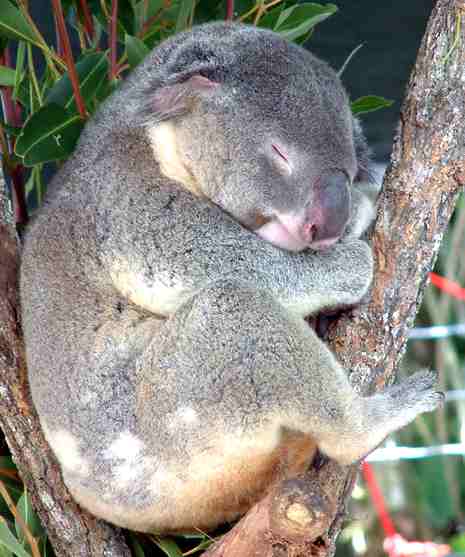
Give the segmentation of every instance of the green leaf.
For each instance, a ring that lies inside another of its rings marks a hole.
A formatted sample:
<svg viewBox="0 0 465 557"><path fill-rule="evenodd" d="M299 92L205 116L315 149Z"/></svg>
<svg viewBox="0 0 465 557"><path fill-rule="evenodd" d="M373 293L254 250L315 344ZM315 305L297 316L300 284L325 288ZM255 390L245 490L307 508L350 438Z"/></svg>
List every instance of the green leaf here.
<svg viewBox="0 0 465 557"><path fill-rule="evenodd" d="M145 57L150 51L143 41L138 38L134 36L126 35L125 39L126 49L129 64L132 69L139 64Z"/></svg>
<svg viewBox="0 0 465 557"><path fill-rule="evenodd" d="M0 545L0 557L13 557L13 554L5 547Z"/></svg>
<svg viewBox="0 0 465 557"><path fill-rule="evenodd" d="M84 123L77 114L73 114L56 104L47 104L29 118L26 123L21 134L16 142L15 151L17 155L23 157L23 161L26 166L31 166L40 163L64 159L70 155L74 148L78 139Z"/></svg>
<svg viewBox="0 0 465 557"><path fill-rule="evenodd" d="M18 44L15 73L15 83L13 91L13 99L16 100L18 99L21 83L24 76L24 72L23 71L25 58L26 48L26 44L24 41L20 41Z"/></svg>
<svg viewBox="0 0 465 557"><path fill-rule="evenodd" d="M29 531L34 538L39 538L45 535L45 532L36 513L33 508L29 497L26 490L22 495L16 505L17 510L23 519L29 530ZM15 521L15 526L18 539L24 544L25 539L24 532L16 519Z"/></svg>
<svg viewBox="0 0 465 557"><path fill-rule="evenodd" d="M7 0L0 0L0 35L7 38L17 40L25 40L37 46L41 46L38 41L32 28L20 11Z"/></svg>
<svg viewBox="0 0 465 557"><path fill-rule="evenodd" d="M168 538L153 538L157 546L169 557L183 557L180 549L176 543L172 539Z"/></svg>
<svg viewBox="0 0 465 557"><path fill-rule="evenodd" d="M146 17L149 18L153 16L161 10L164 6L164 1L162 0L143 0L139 3L144 4L144 2L147 6L147 8Z"/></svg>
<svg viewBox="0 0 465 557"><path fill-rule="evenodd" d="M16 137L17 136L21 133L22 129L23 128L17 127L12 126L8 124L7 124L0 120L0 124L6 132L8 136ZM15 469L14 465L11 469ZM3 468L0 464L0 469ZM1 469L0 471L0 477L1 475Z"/></svg>
<svg viewBox="0 0 465 557"><path fill-rule="evenodd" d="M2 86L13 87L15 83L15 70L11 68L4 66L0 65L0 86Z"/></svg>
<svg viewBox="0 0 465 557"><path fill-rule="evenodd" d="M134 557L145 557L145 554L143 549L141 545L134 534L130 532L130 537L132 549L133 549Z"/></svg>
<svg viewBox="0 0 465 557"><path fill-rule="evenodd" d="M390 107L394 101L389 100L379 96L370 95L368 96L360 97L351 103L351 110L354 115L366 113L375 111L383 108Z"/></svg>
<svg viewBox="0 0 465 557"><path fill-rule="evenodd" d="M134 24L135 16L132 4L129 0L119 0L118 5L118 34L123 38L125 34L129 34L133 35L135 32Z"/></svg>
<svg viewBox="0 0 465 557"><path fill-rule="evenodd" d="M12 459L10 456L0 456L0 469L5 469L14 471L18 470Z"/></svg>
<svg viewBox="0 0 465 557"><path fill-rule="evenodd" d="M91 53L83 57L77 62L76 66L80 87L81 94L83 98L87 109L89 103L96 95L99 89L107 77L108 73L108 61L106 53ZM54 103L60 105L66 109L76 111L76 108L73 89L68 73L66 73L53 86L49 91L45 100L48 103Z"/></svg>
<svg viewBox="0 0 465 557"><path fill-rule="evenodd" d="M14 536L8 527L5 520L0 516L0 547L4 547L18 557L31 557L24 549L17 539Z"/></svg>
<svg viewBox="0 0 465 557"><path fill-rule="evenodd" d="M180 0L179 5L179 9L176 21L176 26L175 31L178 32L186 29L188 25L189 19L194 6L194 0Z"/></svg>
<svg viewBox="0 0 465 557"><path fill-rule="evenodd" d="M332 15L338 10L337 6L333 4L322 5L313 3L305 3L293 6L282 11L275 26L274 30L288 40L292 41L303 35L308 34L312 28Z"/></svg>
<svg viewBox="0 0 465 557"><path fill-rule="evenodd" d="M448 539L449 544L454 552L461 552L465 553L465 533L460 533L460 534L453 536L449 541Z"/></svg>
<svg viewBox="0 0 465 557"><path fill-rule="evenodd" d="M273 30L276 26L279 19L284 9L284 4L281 4L276 7L268 11L259 21L258 26L264 28Z"/></svg>

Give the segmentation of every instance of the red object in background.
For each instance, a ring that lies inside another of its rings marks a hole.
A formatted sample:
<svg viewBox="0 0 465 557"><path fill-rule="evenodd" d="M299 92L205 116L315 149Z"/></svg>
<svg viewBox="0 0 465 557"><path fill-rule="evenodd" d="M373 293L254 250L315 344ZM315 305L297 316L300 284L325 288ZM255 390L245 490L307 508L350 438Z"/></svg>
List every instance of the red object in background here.
<svg viewBox="0 0 465 557"><path fill-rule="evenodd" d="M400 535L396 532L394 524L387 509L383 495L377 481L372 466L367 462L362 463L362 472L375 508L378 515L386 537L383 544L384 551L391 557L444 557L450 554L451 550L449 546L444 544L436 544L432 542L407 541Z"/></svg>
<svg viewBox="0 0 465 557"><path fill-rule="evenodd" d="M431 272L430 275L430 279L432 284L441 290L455 298L465 301L465 288L461 287L458 283L441 276L435 273Z"/></svg>

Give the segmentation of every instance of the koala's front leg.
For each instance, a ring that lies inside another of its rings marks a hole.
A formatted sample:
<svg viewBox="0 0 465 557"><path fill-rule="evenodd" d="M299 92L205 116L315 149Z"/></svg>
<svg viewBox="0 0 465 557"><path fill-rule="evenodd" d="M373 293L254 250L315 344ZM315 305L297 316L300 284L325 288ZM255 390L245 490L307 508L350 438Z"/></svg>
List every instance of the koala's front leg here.
<svg viewBox="0 0 465 557"><path fill-rule="evenodd" d="M140 209L131 215L131 221L114 217L97 223L104 229L105 238L101 243L101 258L117 290L139 307L160 315L169 316L195 293L206 286L221 279L232 279L247 283L256 289L267 291L290 312L301 317L326 309L355 305L367 291L372 279L372 261L371 250L365 242L350 237L324 252L307 251L296 253L277 248L246 229L215 206L195 198L182 190L165 188L154 192L144 192L143 199L131 201ZM129 206L121 209L126 212L132 212ZM123 196L114 203L125 202Z"/></svg>

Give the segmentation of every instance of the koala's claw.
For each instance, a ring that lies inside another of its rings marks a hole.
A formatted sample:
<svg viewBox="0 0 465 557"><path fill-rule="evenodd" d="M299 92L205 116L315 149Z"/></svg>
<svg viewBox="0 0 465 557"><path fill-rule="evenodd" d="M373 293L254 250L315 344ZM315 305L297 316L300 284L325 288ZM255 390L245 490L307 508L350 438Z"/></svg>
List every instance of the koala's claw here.
<svg viewBox="0 0 465 557"><path fill-rule="evenodd" d="M432 411L442 405L445 395L440 391L435 390L437 383L437 373L433 371L418 371L399 384L390 388L390 395L406 407L414 409L417 414Z"/></svg>

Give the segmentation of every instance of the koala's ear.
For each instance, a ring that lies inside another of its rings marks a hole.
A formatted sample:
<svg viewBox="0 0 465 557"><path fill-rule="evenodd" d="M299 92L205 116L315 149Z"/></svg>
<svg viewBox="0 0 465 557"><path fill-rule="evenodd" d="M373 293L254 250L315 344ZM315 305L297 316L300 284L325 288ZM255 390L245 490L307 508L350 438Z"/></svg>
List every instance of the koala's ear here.
<svg viewBox="0 0 465 557"><path fill-rule="evenodd" d="M145 104L145 115L150 122L161 122L184 114L190 110L195 102L204 95L209 94L217 88L220 84L200 74L193 74L174 83L162 86L157 89L150 95L148 100Z"/></svg>
<svg viewBox="0 0 465 557"><path fill-rule="evenodd" d="M357 173L354 182L369 182L373 180L373 176L371 170L371 152L366 140L360 123L358 119L354 117L353 120L353 138L357 161L358 168Z"/></svg>

